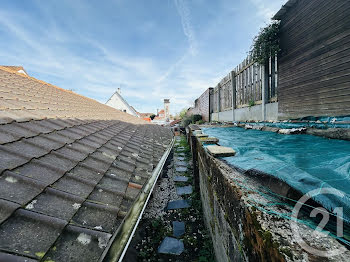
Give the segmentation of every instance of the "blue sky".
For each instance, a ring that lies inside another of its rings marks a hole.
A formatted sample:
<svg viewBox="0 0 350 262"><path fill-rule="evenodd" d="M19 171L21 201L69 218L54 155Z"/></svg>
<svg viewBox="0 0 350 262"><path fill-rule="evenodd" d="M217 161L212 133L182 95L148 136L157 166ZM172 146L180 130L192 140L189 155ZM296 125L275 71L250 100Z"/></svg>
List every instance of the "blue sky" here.
<svg viewBox="0 0 350 262"><path fill-rule="evenodd" d="M183 108L190 106L209 86L213 86L246 57L254 37L287 0L135 0L88 0L25 1L3 0L0 12L0 65L22 65L30 75L66 89L71 89L78 93L105 103L117 88L121 87L123 97L140 112L156 112L156 108L162 108L162 98L170 98L172 114L178 112Z"/></svg>

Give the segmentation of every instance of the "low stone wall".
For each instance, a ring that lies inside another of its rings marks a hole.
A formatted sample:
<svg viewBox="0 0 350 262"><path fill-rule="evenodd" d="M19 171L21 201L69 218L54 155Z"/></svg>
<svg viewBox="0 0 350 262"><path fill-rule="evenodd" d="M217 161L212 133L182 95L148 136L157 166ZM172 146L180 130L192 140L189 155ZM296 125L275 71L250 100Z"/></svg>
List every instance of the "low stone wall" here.
<svg viewBox="0 0 350 262"><path fill-rule="evenodd" d="M262 212L250 204L250 198L258 197L261 204L267 201L255 193L254 188L258 191L261 185L269 187L274 192L291 198L295 197L299 198L297 192L284 183L268 176L257 179L253 176L248 176L229 166L222 160L217 159L208 154L205 148L193 134L190 126L187 130L187 134L191 147L193 158L195 181L200 189L205 221L213 240L217 262L237 261L350 261L350 253L346 252L336 257L330 258L318 257L303 250L295 240L290 224L290 220L270 214L275 212L289 214L293 208L286 206L269 207L271 213ZM302 234L305 239L315 247L319 246L325 248L325 239L315 239L312 228L304 227ZM326 240L327 247L332 248L342 246L334 239L329 236ZM247 184L252 190L244 190L238 180ZM193 129L199 129L196 125Z"/></svg>

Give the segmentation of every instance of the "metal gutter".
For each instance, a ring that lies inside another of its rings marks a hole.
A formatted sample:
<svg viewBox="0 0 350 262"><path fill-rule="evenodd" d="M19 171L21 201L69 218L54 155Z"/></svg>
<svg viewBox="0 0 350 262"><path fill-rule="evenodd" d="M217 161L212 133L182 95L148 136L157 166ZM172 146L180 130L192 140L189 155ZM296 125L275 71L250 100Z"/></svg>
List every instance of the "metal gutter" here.
<svg viewBox="0 0 350 262"><path fill-rule="evenodd" d="M161 172L168 157L174 144L175 139L173 138L167 149L164 153L158 164L154 170L151 177L147 183L143 188L137 199L133 205L124 219L120 227L112 237L109 246L105 250L100 259L99 262L105 262L109 261L116 262L121 262L127 250L133 236L141 219L150 197L153 190Z"/></svg>

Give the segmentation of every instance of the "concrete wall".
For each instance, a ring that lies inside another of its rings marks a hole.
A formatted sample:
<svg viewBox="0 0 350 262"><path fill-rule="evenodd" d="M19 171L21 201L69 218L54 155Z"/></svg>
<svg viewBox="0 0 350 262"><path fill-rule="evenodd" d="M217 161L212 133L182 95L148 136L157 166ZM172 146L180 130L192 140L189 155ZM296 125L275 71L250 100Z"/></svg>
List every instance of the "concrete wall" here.
<svg viewBox="0 0 350 262"><path fill-rule="evenodd" d="M195 100L195 107L188 110L187 115L191 115L198 114L202 116L202 118L205 122L209 122L210 121L209 117L210 118L210 95L213 89L214 88L208 88L199 98Z"/></svg>
<svg viewBox="0 0 350 262"><path fill-rule="evenodd" d="M208 154L202 145L192 134L190 127L188 135L192 152L194 167L194 181L199 187L202 201L205 223L210 232L214 246L216 258L217 262L240 261L286 261L284 255L278 251L278 247L273 243L273 239L264 237L264 231L257 220L257 216L245 203L240 190L232 181L231 175L229 170L217 160Z"/></svg>
<svg viewBox="0 0 350 262"><path fill-rule="evenodd" d="M216 113L212 113L211 116L212 121L216 121L229 122L234 120L235 121L241 121L256 120L254 121L264 120L263 117L263 109L262 105L255 105L255 106L240 108L234 110L234 117L231 110ZM274 103L265 104L265 112L266 116L265 120L277 120L278 116L278 102Z"/></svg>

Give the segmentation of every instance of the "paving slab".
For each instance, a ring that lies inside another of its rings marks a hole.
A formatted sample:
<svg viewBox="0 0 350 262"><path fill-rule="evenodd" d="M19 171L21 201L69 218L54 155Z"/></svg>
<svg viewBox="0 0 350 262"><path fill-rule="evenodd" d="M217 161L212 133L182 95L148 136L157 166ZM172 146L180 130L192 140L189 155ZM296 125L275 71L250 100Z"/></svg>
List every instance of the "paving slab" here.
<svg viewBox="0 0 350 262"><path fill-rule="evenodd" d="M176 159L180 161L184 161L185 159L185 157L181 156L177 156Z"/></svg>
<svg viewBox="0 0 350 262"><path fill-rule="evenodd" d="M175 238L170 237L166 237L162 242L158 249L158 253L167 254L180 255L184 250L184 245L182 241Z"/></svg>
<svg viewBox="0 0 350 262"><path fill-rule="evenodd" d="M190 205L189 201L185 200L177 200L173 201L170 201L167 206L167 210L177 209L181 209L190 207Z"/></svg>
<svg viewBox="0 0 350 262"><path fill-rule="evenodd" d="M219 141L219 139L214 137L203 137L199 138L200 141L205 144L217 144Z"/></svg>
<svg viewBox="0 0 350 262"><path fill-rule="evenodd" d="M209 153L215 157L223 157L234 156L236 153L236 151L229 147L226 147L214 145L211 145L206 147Z"/></svg>
<svg viewBox="0 0 350 262"><path fill-rule="evenodd" d="M176 168L175 166L175 171L178 172L187 172L188 168L185 166L186 167L182 166L177 166Z"/></svg>
<svg viewBox="0 0 350 262"><path fill-rule="evenodd" d="M196 134L195 136L199 138L206 137L208 137L208 135L206 134Z"/></svg>
<svg viewBox="0 0 350 262"><path fill-rule="evenodd" d="M179 153L178 154L177 152L176 157L185 157L185 153L181 152Z"/></svg>
<svg viewBox="0 0 350 262"><path fill-rule="evenodd" d="M187 182L188 181L188 177L184 176L174 176L173 181L176 182Z"/></svg>
<svg viewBox="0 0 350 262"><path fill-rule="evenodd" d="M188 163L187 161L175 160L175 165L178 166L183 166L187 167Z"/></svg>
<svg viewBox="0 0 350 262"><path fill-rule="evenodd" d="M174 221L173 222L173 236L178 237L176 238L180 237L185 234L185 224L184 222Z"/></svg>
<svg viewBox="0 0 350 262"><path fill-rule="evenodd" d="M192 194L193 190L191 185L188 186L181 187L177 187L176 190L178 195L183 195Z"/></svg>

